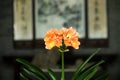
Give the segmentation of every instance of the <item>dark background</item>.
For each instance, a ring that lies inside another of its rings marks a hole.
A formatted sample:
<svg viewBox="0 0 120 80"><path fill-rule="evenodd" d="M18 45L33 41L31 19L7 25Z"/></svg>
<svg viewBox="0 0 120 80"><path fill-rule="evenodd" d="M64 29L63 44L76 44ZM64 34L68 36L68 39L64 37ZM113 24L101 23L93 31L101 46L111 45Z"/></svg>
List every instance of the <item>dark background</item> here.
<svg viewBox="0 0 120 80"><path fill-rule="evenodd" d="M21 49L15 49L13 45L13 0L0 0L0 80L14 80L14 67L11 62L5 62L7 61L3 58L6 56L34 56L35 54L40 52L44 53L47 51L44 49ZM113 56L112 58L108 58L110 59L110 63L107 68L110 72L110 80L119 80L120 72L120 40L120 0L107 0L108 21L109 35L109 46L105 48L101 48L103 49L97 54L102 55L108 55L105 57L109 56ZM75 51L75 53L88 54L90 54L96 48L80 48L79 50ZM115 56L117 57L114 57ZM111 62L112 61L114 62Z"/></svg>

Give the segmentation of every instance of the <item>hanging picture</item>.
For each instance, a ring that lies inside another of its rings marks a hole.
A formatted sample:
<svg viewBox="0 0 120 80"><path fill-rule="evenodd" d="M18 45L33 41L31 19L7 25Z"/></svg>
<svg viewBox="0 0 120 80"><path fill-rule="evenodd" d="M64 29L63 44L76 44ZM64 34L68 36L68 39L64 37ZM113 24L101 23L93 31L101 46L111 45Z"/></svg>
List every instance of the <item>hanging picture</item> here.
<svg viewBox="0 0 120 80"><path fill-rule="evenodd" d="M14 0L14 40L32 40L33 38L33 32L32 28L33 30L32 25L33 25L32 22L33 24L32 20L33 22L32 17L33 13L32 12L32 0Z"/></svg>
<svg viewBox="0 0 120 80"><path fill-rule="evenodd" d="M108 34L107 19L107 15L106 4L106 0L87 0L88 2L88 38L91 39L107 39L108 38Z"/></svg>
<svg viewBox="0 0 120 80"><path fill-rule="evenodd" d="M76 28L76 29L79 33L81 37L81 38L85 38L85 0L35 0L35 38L38 39L43 39L45 35L45 34L49 29L54 28L68 27L72 26L72 27Z"/></svg>

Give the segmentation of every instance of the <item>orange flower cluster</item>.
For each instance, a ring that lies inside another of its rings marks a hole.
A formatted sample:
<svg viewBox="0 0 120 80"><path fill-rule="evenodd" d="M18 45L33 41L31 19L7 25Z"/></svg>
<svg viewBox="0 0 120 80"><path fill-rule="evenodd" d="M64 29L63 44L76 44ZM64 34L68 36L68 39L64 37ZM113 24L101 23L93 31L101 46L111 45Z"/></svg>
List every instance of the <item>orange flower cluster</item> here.
<svg viewBox="0 0 120 80"><path fill-rule="evenodd" d="M80 44L79 40L78 42L79 35L77 31L76 33L76 30L71 27L69 28L62 28L61 30L53 29L50 30L46 33L44 41L45 41L46 49L51 49L55 46L59 47L62 46L62 40L64 40L64 44L67 46L70 46L76 49L78 49Z"/></svg>

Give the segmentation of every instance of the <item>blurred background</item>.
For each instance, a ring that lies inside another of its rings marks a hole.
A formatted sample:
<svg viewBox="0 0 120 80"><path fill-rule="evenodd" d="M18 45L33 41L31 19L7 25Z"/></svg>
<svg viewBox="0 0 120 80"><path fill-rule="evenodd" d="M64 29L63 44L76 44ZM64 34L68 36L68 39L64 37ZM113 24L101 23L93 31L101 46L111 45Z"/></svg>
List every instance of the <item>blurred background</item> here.
<svg viewBox="0 0 120 80"><path fill-rule="evenodd" d="M19 80L19 74L18 74L20 67L15 61L16 58L21 57L19 58L24 58L30 61L33 61L33 63L38 64L34 62L37 54L39 53L52 53L43 48L39 47L28 47L31 45L36 46L37 42L36 44L29 44L31 43L26 44L25 41L20 41L20 43L14 40L14 17L13 4L15 0L0 0L0 80ZM71 53L74 52L65 58L69 59L68 60L68 63L66 59L66 64L76 65L73 63L75 63L74 61L78 59L78 63L80 58L83 60L93 52L97 47L101 47L102 48L100 52L98 53L93 61L96 61L102 58L102 59L106 60L106 62L103 66L103 68L109 71L110 75L110 80L119 80L120 72L120 43L120 35L119 37L120 31L120 20L119 16L120 12L120 0L107 0L107 11L108 31L109 35L106 43L99 42L99 46L83 46L85 42L83 41L85 40L81 40L83 43L79 50L72 50ZM94 45L97 44L97 43L93 41L90 45ZM49 56L53 57L57 56L59 57L59 55L49 55ZM40 40L36 41L40 44L42 42L39 42ZM42 65L42 61L44 58L40 60L40 61ZM69 62L69 60L73 60L73 62ZM45 56L47 55L42 55L40 54L40 56ZM24 47L27 45L28 48ZM58 60L59 58L57 59L55 59L53 60ZM72 68L75 68L73 65ZM40 45L38 46L42 46L44 45ZM103 46L100 45L101 43ZM104 45L102 44L104 43ZM16 43L18 44L15 44ZM56 61L55 62L56 64ZM59 62L58 63L59 65ZM69 74L68 75L69 77Z"/></svg>

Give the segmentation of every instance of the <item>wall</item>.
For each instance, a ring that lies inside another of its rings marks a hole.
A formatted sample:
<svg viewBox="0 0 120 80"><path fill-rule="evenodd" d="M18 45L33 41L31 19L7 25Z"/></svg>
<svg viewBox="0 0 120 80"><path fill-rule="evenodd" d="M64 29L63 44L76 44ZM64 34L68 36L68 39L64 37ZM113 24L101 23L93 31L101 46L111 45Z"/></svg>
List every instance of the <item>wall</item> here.
<svg viewBox="0 0 120 80"><path fill-rule="evenodd" d="M13 0L1 0L0 3L0 64L1 62L0 67L0 71L3 73L0 73L0 76L1 80L13 80L13 77L10 76L13 76L13 67L10 66L10 64L5 64L3 60L2 59L3 56L8 55L12 56L16 55L20 56L18 55L34 55L36 53L40 52L44 52L44 48L43 50L38 49L30 50L15 50L13 46ZM120 20L119 16L120 12L120 0L107 0L108 2L108 19L109 35L109 43L110 43L108 48L103 48L101 52L101 54L116 54L118 57L115 62L109 65L108 69L110 70L111 74L111 80L119 80L120 68L119 70L120 64L119 65L120 61L120 49L119 51L120 45L120 39L119 35L120 29ZM77 54L78 52L85 53L89 53L90 51L90 53L95 49L91 48L87 48L86 50L86 48L82 49L84 48L80 49L80 51L76 51Z"/></svg>

